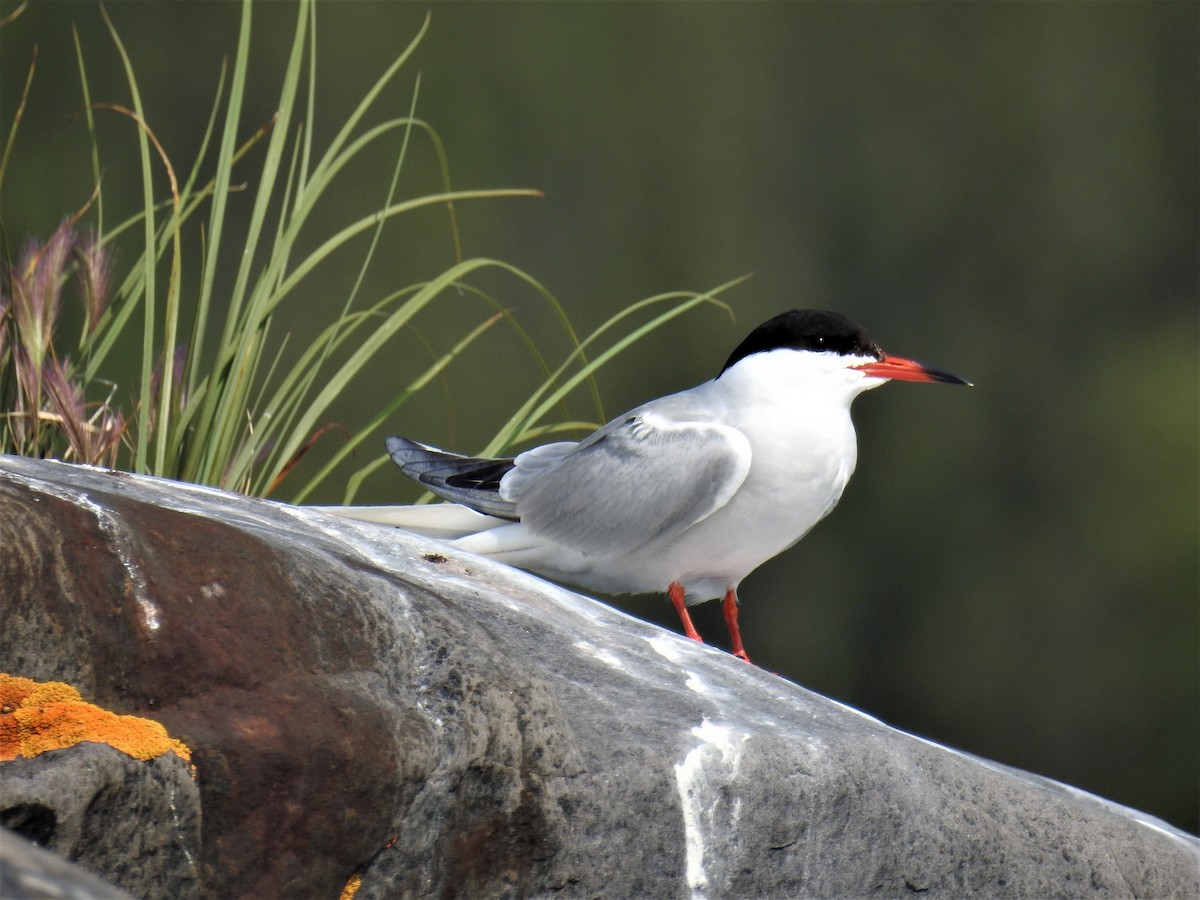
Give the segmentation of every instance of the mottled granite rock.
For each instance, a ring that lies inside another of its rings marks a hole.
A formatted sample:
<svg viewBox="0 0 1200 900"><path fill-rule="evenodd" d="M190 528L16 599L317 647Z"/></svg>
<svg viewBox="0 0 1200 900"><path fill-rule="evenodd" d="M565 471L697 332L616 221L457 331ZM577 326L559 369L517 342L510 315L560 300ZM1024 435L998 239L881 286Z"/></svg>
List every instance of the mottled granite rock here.
<svg viewBox="0 0 1200 900"><path fill-rule="evenodd" d="M133 895L112 885L82 868L6 829L0 827L0 898L7 900L134 900Z"/></svg>
<svg viewBox="0 0 1200 900"><path fill-rule="evenodd" d="M137 760L105 744L86 742L73 747L0 763L0 824L92 871L103 873L105 879L141 896L183 898L199 895L197 863L200 841L199 792L186 763L172 752L151 760ZM23 896L1 893L4 898Z"/></svg>
<svg viewBox="0 0 1200 900"><path fill-rule="evenodd" d="M358 898L401 896L909 896L1196 896L1200 889L1200 843L1160 821L1072 789L912 737L761 670L516 571L401 533L208 489L45 462L0 457L0 672L69 682L104 707L158 720L194 751L202 837L195 865L201 896L336 896L353 874L363 877ZM87 857L88 868L112 879L128 867L118 847ZM169 846L162 835L145 839L145 846Z"/></svg>

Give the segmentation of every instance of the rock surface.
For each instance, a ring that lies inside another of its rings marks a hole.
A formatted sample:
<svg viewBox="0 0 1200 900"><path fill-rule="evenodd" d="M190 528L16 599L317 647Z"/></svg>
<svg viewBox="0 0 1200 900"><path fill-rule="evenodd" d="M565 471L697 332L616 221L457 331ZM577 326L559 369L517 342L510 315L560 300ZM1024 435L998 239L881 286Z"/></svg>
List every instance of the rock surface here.
<svg viewBox="0 0 1200 900"><path fill-rule="evenodd" d="M330 518L322 513L191 486L41 461L0 457L0 670L39 680L64 680L103 707L158 720L193 749L196 792L167 791L176 814L143 822L144 834L115 841L88 830L39 835L46 844L139 896L336 896L353 875L363 878L357 898L402 896L908 896L1196 896L1200 891L1200 842L1155 819L1057 784L918 739L767 673L522 573L402 533ZM73 749L0 765L0 816L29 801L27 779L71 786L92 776L55 774ZM131 803L160 809L164 789L143 762L122 777ZM40 798L65 823L72 800L47 788ZM194 881L165 894L164 872L185 879L190 855ZM129 817L114 802L111 828Z"/></svg>
<svg viewBox="0 0 1200 900"><path fill-rule="evenodd" d="M183 898L196 896L199 888L196 861L199 854L199 792L184 761L172 753L147 761L135 759L109 746L97 743L82 743L70 748L0 763L0 824L142 896ZM0 893L1 898L24 896Z"/></svg>
<svg viewBox="0 0 1200 900"><path fill-rule="evenodd" d="M117 888L60 856L40 848L35 843L0 827L0 898L7 900L106 900L133 900L133 895Z"/></svg>

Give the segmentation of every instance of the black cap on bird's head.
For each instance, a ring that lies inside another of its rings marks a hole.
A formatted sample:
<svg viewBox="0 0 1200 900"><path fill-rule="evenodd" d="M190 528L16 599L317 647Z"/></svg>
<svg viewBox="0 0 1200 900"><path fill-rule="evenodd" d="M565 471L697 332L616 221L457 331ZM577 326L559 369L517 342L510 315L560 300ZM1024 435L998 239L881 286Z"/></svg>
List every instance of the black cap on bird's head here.
<svg viewBox="0 0 1200 900"><path fill-rule="evenodd" d="M723 367L722 372L748 356L777 349L809 350L819 352L827 351L845 355L882 358L882 351L861 326L840 313L822 310L792 310L777 315L754 329L735 349Z"/></svg>
<svg viewBox="0 0 1200 900"><path fill-rule="evenodd" d="M848 357L863 358L869 361L853 366L869 376L884 379L952 383L970 385L967 381L942 369L886 354L859 324L838 312L825 310L791 310L778 315L755 328L735 349L721 369L721 374L743 359L754 354L781 349L787 349L835 354Z"/></svg>

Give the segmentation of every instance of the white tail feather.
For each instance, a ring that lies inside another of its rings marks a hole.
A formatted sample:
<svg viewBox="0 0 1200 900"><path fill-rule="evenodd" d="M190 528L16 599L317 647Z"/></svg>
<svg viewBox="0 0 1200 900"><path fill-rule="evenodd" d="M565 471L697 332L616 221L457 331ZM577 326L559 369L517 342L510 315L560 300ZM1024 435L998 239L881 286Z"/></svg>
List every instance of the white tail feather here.
<svg viewBox="0 0 1200 900"><path fill-rule="evenodd" d="M396 527L441 540L451 540L486 531L511 523L507 520L485 515L458 504L438 503L434 504L399 506L325 506L312 508L338 517L376 524Z"/></svg>

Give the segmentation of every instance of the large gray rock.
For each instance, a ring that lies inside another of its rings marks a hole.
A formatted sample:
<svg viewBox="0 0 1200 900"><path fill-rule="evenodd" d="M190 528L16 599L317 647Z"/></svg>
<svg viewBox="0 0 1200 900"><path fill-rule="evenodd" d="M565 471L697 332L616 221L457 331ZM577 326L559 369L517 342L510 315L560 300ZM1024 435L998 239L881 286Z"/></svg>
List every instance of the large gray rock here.
<svg viewBox="0 0 1200 900"><path fill-rule="evenodd" d="M4 828L0 828L0 898L7 900L135 900L132 895L106 882L80 867Z"/></svg>
<svg viewBox="0 0 1200 900"><path fill-rule="evenodd" d="M199 854L199 795L185 762L172 752L147 761L132 758L108 745L88 742L28 759L20 757L0 764L0 824L142 896L182 898L197 896L199 888L196 861ZM0 893L5 898L23 896Z"/></svg>
<svg viewBox="0 0 1200 900"><path fill-rule="evenodd" d="M197 880L203 896L335 896L353 875L362 875L359 896L907 896L1196 896L1200 891L1200 842L1157 820L1069 788L915 738L765 672L522 573L408 535L214 490L51 463L0 457L0 672L68 681L101 706L156 719L194 750L202 828ZM109 857L88 856L88 867L107 876L126 865L115 848ZM145 839L146 846L170 846L170 835Z"/></svg>

